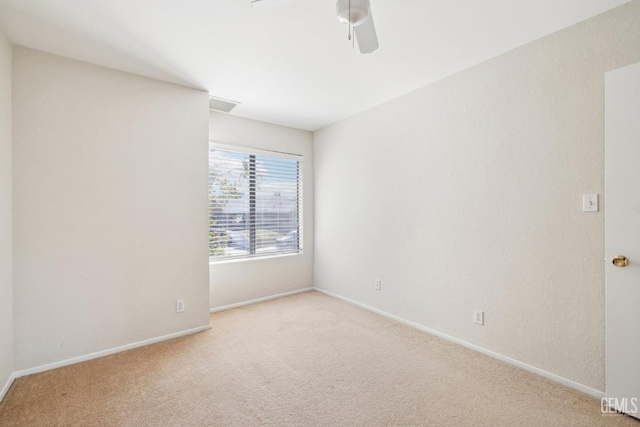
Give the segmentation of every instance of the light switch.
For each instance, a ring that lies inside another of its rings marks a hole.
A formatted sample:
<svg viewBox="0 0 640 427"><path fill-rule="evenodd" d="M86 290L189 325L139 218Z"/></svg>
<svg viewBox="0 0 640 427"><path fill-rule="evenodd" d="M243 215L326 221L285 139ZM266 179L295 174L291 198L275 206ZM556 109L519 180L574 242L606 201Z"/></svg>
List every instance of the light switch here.
<svg viewBox="0 0 640 427"><path fill-rule="evenodd" d="M583 195L583 212L598 212L598 194L589 194L587 195Z"/></svg>

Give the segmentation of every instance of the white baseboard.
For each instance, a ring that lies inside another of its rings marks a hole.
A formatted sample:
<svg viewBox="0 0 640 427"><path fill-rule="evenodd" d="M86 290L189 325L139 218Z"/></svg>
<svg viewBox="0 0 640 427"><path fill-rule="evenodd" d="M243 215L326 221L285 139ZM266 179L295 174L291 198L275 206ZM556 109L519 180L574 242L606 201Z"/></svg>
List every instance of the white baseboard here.
<svg viewBox="0 0 640 427"><path fill-rule="evenodd" d="M422 331L436 336L515 366L592 396L600 399L605 397L605 393L557 375L470 343L391 314L319 288L306 288L298 290L215 308L209 311L216 312L305 292L314 290L404 324ZM69 359L14 372L9 378L0 392L0 402L2 401L13 383L17 378L90 360L148 345L192 334L211 329L211 325L207 325L196 328L138 342Z"/></svg>
<svg viewBox="0 0 640 427"><path fill-rule="evenodd" d="M162 336L125 345L85 355L64 360L23 370L17 371L13 373L13 379L58 368L86 361L106 356L125 351L144 346L196 333L211 329L211 324L183 331Z"/></svg>
<svg viewBox="0 0 640 427"><path fill-rule="evenodd" d="M313 288L317 291L388 318L430 334L434 335L449 341L491 357L546 378L599 399L605 397L605 393L544 370L508 357L476 345L429 328L416 323L388 313L319 288Z"/></svg>
<svg viewBox="0 0 640 427"><path fill-rule="evenodd" d="M9 390L11 386L17 377L16 377L15 373L12 373L10 377L8 379L6 383L0 392L0 402L2 402L5 396Z"/></svg>
<svg viewBox="0 0 640 427"><path fill-rule="evenodd" d="M246 301L223 306L211 308L210 311L212 313L231 309L270 300L284 297L315 290L316 289L312 287L311 287L301 289L283 293L260 298Z"/></svg>

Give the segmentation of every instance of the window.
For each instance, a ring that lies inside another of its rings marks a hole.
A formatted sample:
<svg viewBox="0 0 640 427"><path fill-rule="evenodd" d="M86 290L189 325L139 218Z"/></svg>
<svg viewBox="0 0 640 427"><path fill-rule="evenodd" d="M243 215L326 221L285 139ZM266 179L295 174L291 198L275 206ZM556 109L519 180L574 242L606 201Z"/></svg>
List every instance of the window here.
<svg viewBox="0 0 640 427"><path fill-rule="evenodd" d="M224 146L211 143L209 149L209 252L211 261L265 256L300 252L302 248L302 156Z"/></svg>

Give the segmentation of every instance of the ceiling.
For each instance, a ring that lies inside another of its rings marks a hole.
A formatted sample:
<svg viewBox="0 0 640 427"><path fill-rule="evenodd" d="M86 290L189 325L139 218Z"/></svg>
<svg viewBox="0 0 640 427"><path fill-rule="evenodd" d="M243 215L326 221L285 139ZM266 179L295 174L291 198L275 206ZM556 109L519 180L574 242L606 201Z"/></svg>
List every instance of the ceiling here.
<svg viewBox="0 0 640 427"><path fill-rule="evenodd" d="M347 27L336 21L335 0L275 0L279 6L252 8L247 0L0 0L0 24L13 43L117 69L207 90L213 95L241 102L232 114L306 130L315 130L426 85L536 39L628 2L622 0L370 0L380 46L373 54L363 55L347 39Z"/></svg>

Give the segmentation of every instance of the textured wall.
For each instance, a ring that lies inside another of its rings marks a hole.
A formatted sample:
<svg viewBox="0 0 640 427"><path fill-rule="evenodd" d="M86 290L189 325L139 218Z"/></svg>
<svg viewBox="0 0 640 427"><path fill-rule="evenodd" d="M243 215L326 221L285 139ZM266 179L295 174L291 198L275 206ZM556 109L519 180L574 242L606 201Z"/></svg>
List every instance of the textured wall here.
<svg viewBox="0 0 640 427"><path fill-rule="evenodd" d="M23 48L15 47L13 59L14 213L15 351L16 369L24 369L208 325L207 216L207 171L208 97L206 93ZM186 299L186 313L175 314L175 300Z"/></svg>
<svg viewBox="0 0 640 427"><path fill-rule="evenodd" d="M13 287L12 270L13 266L12 257L12 145L11 102L12 54L11 44L0 29L0 398L3 389L13 370Z"/></svg>
<svg viewBox="0 0 640 427"><path fill-rule="evenodd" d="M316 195L316 233L315 282L316 286L518 360L598 390L604 390L604 213L586 214L581 211L582 193L604 193L604 72L640 61L640 2L636 1L524 46L451 77L314 133ZM485 327L472 324L473 308L485 310ZM374 278L383 279L382 292L374 291Z"/></svg>
<svg viewBox="0 0 640 427"><path fill-rule="evenodd" d="M210 112L210 140L214 142L303 155L304 159L303 172L303 200L304 246L303 253L298 255L210 264L210 307L214 308L301 289L313 286L313 160L312 133L221 113Z"/></svg>

